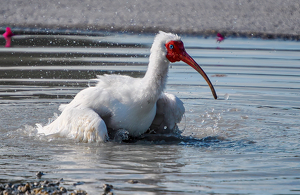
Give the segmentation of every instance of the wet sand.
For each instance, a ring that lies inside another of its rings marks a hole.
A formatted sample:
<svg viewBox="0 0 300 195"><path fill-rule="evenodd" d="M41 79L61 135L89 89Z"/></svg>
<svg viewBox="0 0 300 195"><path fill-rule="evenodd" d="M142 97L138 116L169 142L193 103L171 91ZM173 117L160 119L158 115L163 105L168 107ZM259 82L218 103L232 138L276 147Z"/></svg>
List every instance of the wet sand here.
<svg viewBox="0 0 300 195"><path fill-rule="evenodd" d="M213 34L220 32L230 35L240 35L266 37L270 38L277 37L292 37L297 38L300 33L300 2L297 0L232 0L228 1L214 0L199 0L149 1L129 0L125 1L95 0L82 1L60 0L49 1L43 0L32 0L28 1L16 0L4 0L0 9L0 27L3 29L7 26L23 28L50 29L75 29L86 30L117 31L134 32L138 33L145 32L156 32L159 30L170 31L181 34Z"/></svg>

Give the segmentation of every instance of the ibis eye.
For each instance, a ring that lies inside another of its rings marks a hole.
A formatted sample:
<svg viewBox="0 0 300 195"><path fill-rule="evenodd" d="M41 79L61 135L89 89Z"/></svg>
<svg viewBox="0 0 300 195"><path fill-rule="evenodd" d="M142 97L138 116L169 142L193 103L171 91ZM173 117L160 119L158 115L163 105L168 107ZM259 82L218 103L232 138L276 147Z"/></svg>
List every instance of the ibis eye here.
<svg viewBox="0 0 300 195"><path fill-rule="evenodd" d="M169 48L172 49L175 47L173 45L169 45Z"/></svg>

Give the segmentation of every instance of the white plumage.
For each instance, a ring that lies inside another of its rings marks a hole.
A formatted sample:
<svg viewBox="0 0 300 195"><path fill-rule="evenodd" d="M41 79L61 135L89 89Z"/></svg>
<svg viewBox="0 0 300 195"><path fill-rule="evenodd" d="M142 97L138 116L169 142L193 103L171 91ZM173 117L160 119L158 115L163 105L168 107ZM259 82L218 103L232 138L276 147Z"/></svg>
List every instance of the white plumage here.
<svg viewBox="0 0 300 195"><path fill-rule="evenodd" d="M133 78L128 76L112 75L97 76L98 82L96 86L87 88L79 92L69 104L60 106L61 115L49 125L43 127L39 125L38 132L46 135L57 134L60 136L77 139L84 142L105 141L113 137L116 132L120 130L126 130L130 136L136 137L146 132L151 125L157 127L157 130L162 133L166 129L169 131L175 128L177 122L179 123L185 110L182 101L172 94L163 93L166 83L168 68L170 61L168 55L168 48L166 44L173 41L181 43L180 38L176 35L169 33L165 33L160 31L155 38L151 50L149 61L148 70L143 78Z"/></svg>

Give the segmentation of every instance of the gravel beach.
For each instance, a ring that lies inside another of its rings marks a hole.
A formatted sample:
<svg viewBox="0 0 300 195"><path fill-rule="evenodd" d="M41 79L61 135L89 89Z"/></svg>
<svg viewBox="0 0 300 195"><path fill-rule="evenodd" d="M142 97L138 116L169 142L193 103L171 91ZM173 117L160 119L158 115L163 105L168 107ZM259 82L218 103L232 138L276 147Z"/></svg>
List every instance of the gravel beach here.
<svg viewBox="0 0 300 195"><path fill-rule="evenodd" d="M181 34L214 34L217 32L222 32L226 34L266 36L298 36L300 33L300 2L296 0L223 0L164 0L156 1L134 0L119 1L103 0L88 0L84 1L76 0L55 0L51 1L41 0L31 0L27 1L17 0L2 0L2 5L0 8L0 27L3 29L7 26L18 28L53 29L69 29L134 32L138 33L147 32L156 32L159 30L170 31Z"/></svg>

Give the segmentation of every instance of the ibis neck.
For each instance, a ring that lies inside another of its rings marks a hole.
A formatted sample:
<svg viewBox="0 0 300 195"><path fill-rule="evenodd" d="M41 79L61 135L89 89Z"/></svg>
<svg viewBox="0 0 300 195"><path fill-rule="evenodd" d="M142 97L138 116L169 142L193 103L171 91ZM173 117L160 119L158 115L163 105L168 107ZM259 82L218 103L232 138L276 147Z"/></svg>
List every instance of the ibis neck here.
<svg viewBox="0 0 300 195"><path fill-rule="evenodd" d="M144 86L143 95L145 97L152 102L156 103L156 102L163 91L165 87L166 83L168 70L169 62L165 56L160 53L162 52L155 52L150 54L148 69L143 79Z"/></svg>

